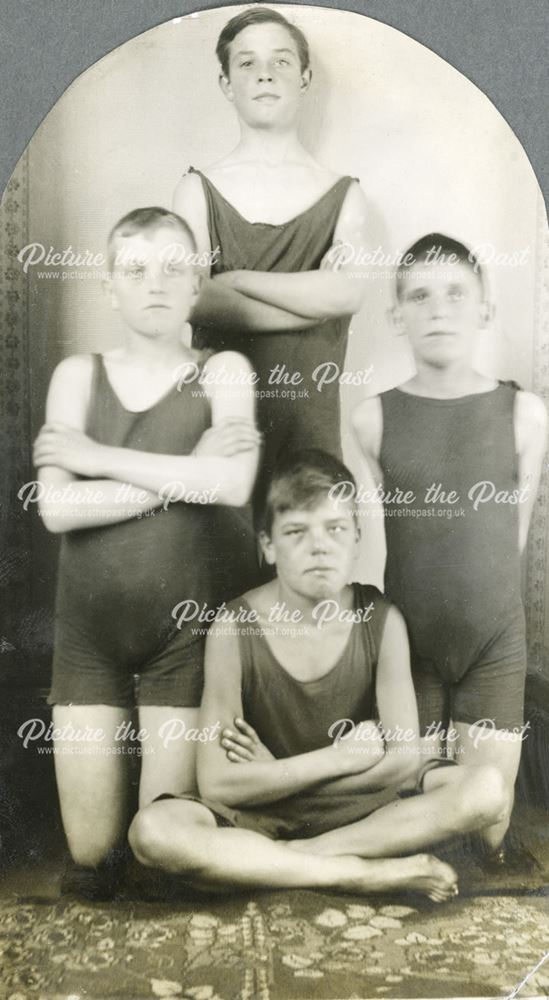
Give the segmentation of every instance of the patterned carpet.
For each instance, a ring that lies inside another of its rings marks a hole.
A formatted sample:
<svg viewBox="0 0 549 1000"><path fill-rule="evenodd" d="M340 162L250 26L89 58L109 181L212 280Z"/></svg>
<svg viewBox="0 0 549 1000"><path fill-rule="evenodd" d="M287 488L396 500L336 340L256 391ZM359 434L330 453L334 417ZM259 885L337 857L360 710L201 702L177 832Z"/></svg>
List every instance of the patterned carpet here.
<svg viewBox="0 0 549 1000"><path fill-rule="evenodd" d="M362 902L356 897L303 892L261 894L204 901L200 908L190 903L117 902L108 904L87 904L71 901L3 901L0 923L1 1000L152 1000L157 997L185 1000L344 1000L362 998L507 997L549 950L549 896L502 896L467 898L438 907L413 897L408 905L398 905L386 899ZM549 995L549 960L521 987L520 998Z"/></svg>

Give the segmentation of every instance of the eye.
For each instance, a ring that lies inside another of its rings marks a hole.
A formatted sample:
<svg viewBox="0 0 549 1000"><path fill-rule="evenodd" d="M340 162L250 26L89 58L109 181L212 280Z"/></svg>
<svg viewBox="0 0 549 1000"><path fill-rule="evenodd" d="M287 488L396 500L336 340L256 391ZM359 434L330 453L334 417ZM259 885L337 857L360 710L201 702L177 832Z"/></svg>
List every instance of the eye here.
<svg viewBox="0 0 549 1000"><path fill-rule="evenodd" d="M422 303L426 300L427 296L426 292L422 290L419 290L414 292L410 293L409 297L409 301L411 301L418 304Z"/></svg>
<svg viewBox="0 0 549 1000"><path fill-rule="evenodd" d="M251 66L252 64L252 60L248 59L247 60L243 60L240 64L240 68L247 68Z"/></svg>
<svg viewBox="0 0 549 1000"><path fill-rule="evenodd" d="M449 288L448 297L451 301L458 301L463 299L464 295L463 290L458 287Z"/></svg>
<svg viewBox="0 0 549 1000"><path fill-rule="evenodd" d="M284 533L288 536L304 535L303 534L305 529L301 528L291 528Z"/></svg>
<svg viewBox="0 0 549 1000"><path fill-rule="evenodd" d="M144 268L136 265L136 266L129 268L127 272L130 278L134 280L138 280L142 278L144 274Z"/></svg>
<svg viewBox="0 0 549 1000"><path fill-rule="evenodd" d="M290 65L289 60L283 57L281 57L276 60L276 65L286 66Z"/></svg>

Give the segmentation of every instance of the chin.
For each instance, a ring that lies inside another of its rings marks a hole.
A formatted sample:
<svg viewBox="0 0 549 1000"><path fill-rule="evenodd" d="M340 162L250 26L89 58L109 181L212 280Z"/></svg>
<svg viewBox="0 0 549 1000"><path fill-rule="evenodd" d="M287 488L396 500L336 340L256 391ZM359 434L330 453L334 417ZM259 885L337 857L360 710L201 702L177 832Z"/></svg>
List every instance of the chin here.
<svg viewBox="0 0 549 1000"><path fill-rule="evenodd" d="M305 596L318 602L324 600L336 597L344 587L344 583L339 579L333 579L326 580L308 581L304 588Z"/></svg>

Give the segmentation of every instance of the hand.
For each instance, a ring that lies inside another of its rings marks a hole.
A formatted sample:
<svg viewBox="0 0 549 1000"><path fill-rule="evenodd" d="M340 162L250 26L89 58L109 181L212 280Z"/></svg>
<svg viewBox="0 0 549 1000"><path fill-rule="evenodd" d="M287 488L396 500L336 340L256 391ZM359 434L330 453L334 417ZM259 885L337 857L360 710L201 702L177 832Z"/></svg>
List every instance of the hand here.
<svg viewBox="0 0 549 1000"><path fill-rule="evenodd" d="M33 452L33 460L36 467L55 466L75 474L90 478L101 478L105 476L104 461L106 447L98 443L79 430L72 428L60 423L52 423L43 425L34 443Z"/></svg>
<svg viewBox="0 0 549 1000"><path fill-rule="evenodd" d="M340 755L343 768L343 774L352 774L364 772L379 763L385 754L385 744L377 722L372 719L358 723L348 734L341 736L336 736L332 745L333 750Z"/></svg>
<svg viewBox="0 0 549 1000"><path fill-rule="evenodd" d="M208 456L221 457L228 457L243 452L253 450L261 445L262 436L251 421L235 417L226 420L206 430L202 435L193 451L194 455L202 457Z"/></svg>
<svg viewBox="0 0 549 1000"><path fill-rule="evenodd" d="M326 252L321 261L319 268L320 270L336 272L340 271L343 266L349 261L349 255L350 245L343 243L340 239L336 239Z"/></svg>
<svg viewBox="0 0 549 1000"><path fill-rule="evenodd" d="M237 716L234 720L234 729L226 728L221 733L221 745L225 750L227 758L233 762L271 761L275 759L273 755L259 739L255 730L242 719Z"/></svg>

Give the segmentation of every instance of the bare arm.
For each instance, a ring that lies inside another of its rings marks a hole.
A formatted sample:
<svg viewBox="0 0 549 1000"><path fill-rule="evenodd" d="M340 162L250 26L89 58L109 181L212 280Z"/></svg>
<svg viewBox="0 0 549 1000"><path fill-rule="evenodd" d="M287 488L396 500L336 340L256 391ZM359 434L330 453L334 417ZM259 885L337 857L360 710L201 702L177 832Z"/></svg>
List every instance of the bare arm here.
<svg viewBox="0 0 549 1000"><path fill-rule="evenodd" d="M335 243L326 256L325 266L318 270L292 273L264 272L243 270L228 272L218 276L215 283L222 283L234 290L268 305L289 311L318 321L356 313L361 307L365 292L367 269L359 263L367 245L367 208L365 196L356 182L349 189L343 204L334 235Z"/></svg>
<svg viewBox="0 0 549 1000"><path fill-rule="evenodd" d="M28 484L19 491L19 498L25 505L37 501L46 528L54 533L119 523L143 514L161 505L161 500L157 495L145 490L136 491L128 482L101 479L81 480L72 472L54 465L45 465L38 469L37 484ZM76 355L63 360L54 372L49 389L46 408L46 421L60 422L79 431L84 431L92 374L92 357L85 355Z"/></svg>
<svg viewBox="0 0 549 1000"><path fill-rule="evenodd" d="M234 290L220 280L210 278L211 269L210 262L215 261L221 249L211 246L208 225L207 208L201 178L196 174L188 173L183 176L177 185L174 196L174 210L188 222L195 236L200 269L204 277L201 293L192 315L193 325L223 329L229 332L280 332L305 328L316 324L310 318L258 301Z"/></svg>
<svg viewBox="0 0 549 1000"><path fill-rule="evenodd" d="M526 545L530 521L537 493L547 446L547 414L543 401L531 392L517 392L515 412L515 435L519 466L519 487L521 499L519 507L519 551L523 552Z"/></svg>
<svg viewBox="0 0 549 1000"><path fill-rule="evenodd" d="M258 437L253 427L254 400L250 364L236 352L222 352L209 360L203 371L208 377L204 389L210 399L213 426L220 425L232 418L247 422L250 428L246 449L228 456L205 454L185 456L165 455L100 445L80 433L71 433L69 428L45 427L37 446L42 457L68 471L96 479L110 479L130 483L156 495L159 504L174 501L192 502L193 495L201 494L201 502L241 506L247 501L253 485L258 458Z"/></svg>
<svg viewBox="0 0 549 1000"><path fill-rule="evenodd" d="M380 462L380 455L383 430L383 418L381 402L378 396L364 399L352 413L351 420L355 437L361 451L366 460L374 478L376 485L382 484L383 478Z"/></svg>
<svg viewBox="0 0 549 1000"><path fill-rule="evenodd" d="M386 733L385 752L372 767L358 773L327 782L317 790L322 795L338 792L365 792L375 788L392 786L402 787L414 781L421 762L420 755L419 726L416 701L410 670L409 647L406 626L400 612L393 606L388 611L378 659L376 694L382 732ZM358 739L354 743L359 758L365 743ZM354 738L352 733L346 739L351 746Z"/></svg>
<svg viewBox="0 0 549 1000"><path fill-rule="evenodd" d="M278 801L324 782L372 765L372 758L368 762L365 755L349 753L345 743L291 757L279 759L272 758L232 763L219 741L199 744L198 759L198 782L201 795L235 806L254 805ZM205 668L205 684L200 713L200 726L230 727L235 717L242 716L240 656L237 637L227 634L222 625L214 625L207 638Z"/></svg>

